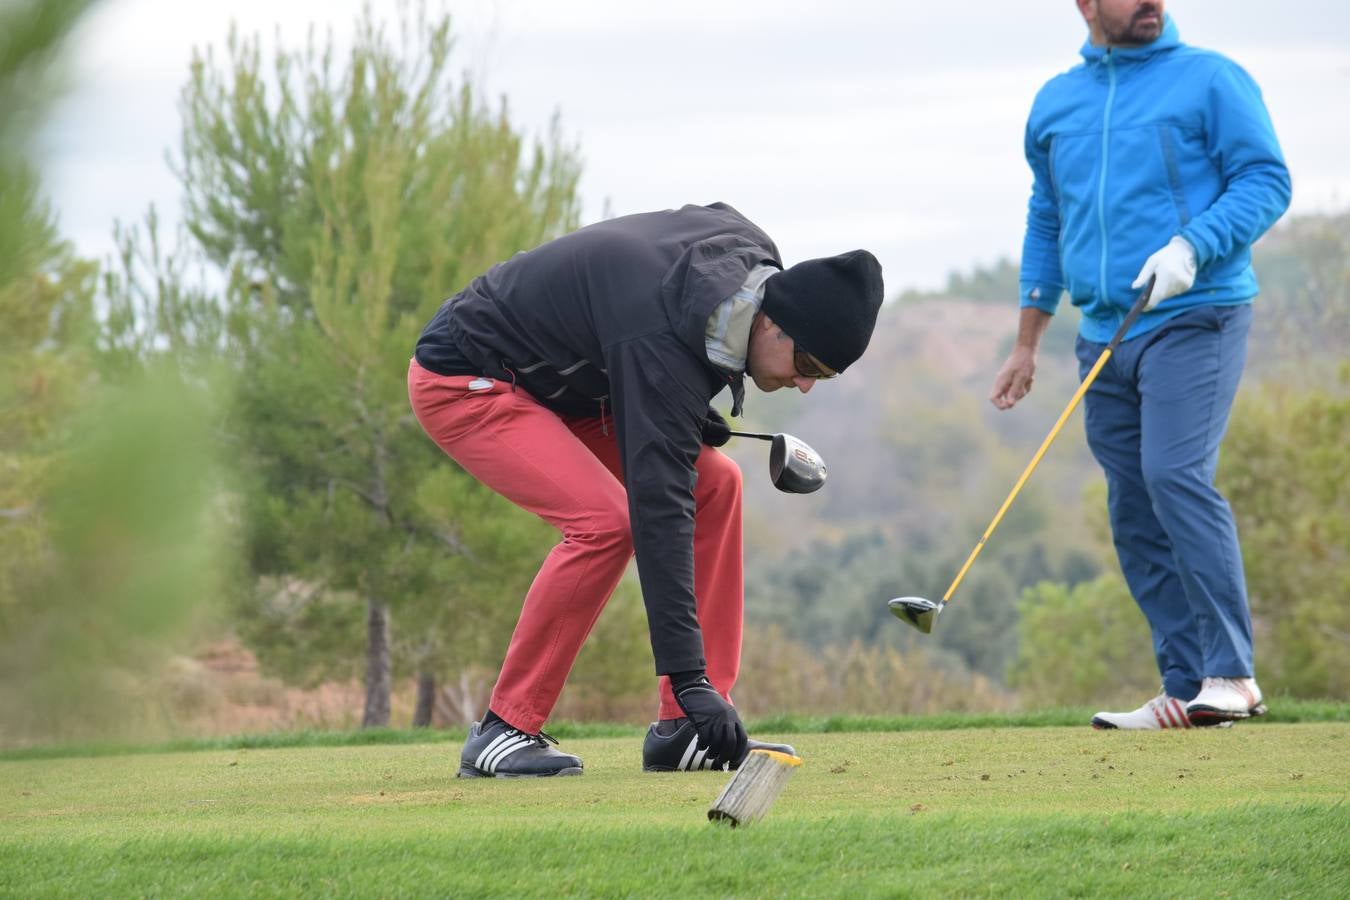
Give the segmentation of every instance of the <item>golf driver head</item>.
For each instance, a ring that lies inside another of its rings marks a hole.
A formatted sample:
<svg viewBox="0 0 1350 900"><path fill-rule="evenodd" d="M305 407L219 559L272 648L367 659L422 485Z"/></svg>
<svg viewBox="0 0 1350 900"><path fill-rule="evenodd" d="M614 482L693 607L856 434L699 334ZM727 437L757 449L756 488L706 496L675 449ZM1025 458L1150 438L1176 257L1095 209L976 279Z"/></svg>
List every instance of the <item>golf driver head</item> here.
<svg viewBox="0 0 1350 900"><path fill-rule="evenodd" d="M911 625L922 633L927 634L932 632L935 621L945 604L919 597L901 597L890 600L888 605L892 614Z"/></svg>
<svg viewBox="0 0 1350 900"><path fill-rule="evenodd" d="M820 456L806 443L788 434L775 434L772 441L769 463L771 480L775 487L781 491L799 494L811 493L822 488L827 476L827 468Z"/></svg>

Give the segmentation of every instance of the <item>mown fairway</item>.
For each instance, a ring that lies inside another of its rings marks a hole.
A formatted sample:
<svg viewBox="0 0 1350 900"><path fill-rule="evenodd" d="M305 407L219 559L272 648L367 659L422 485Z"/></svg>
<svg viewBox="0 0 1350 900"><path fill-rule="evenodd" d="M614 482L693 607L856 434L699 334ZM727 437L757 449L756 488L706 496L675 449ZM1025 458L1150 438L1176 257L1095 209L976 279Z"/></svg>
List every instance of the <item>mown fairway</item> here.
<svg viewBox="0 0 1350 900"><path fill-rule="evenodd" d="M457 743L241 750L0 761L0 894L8 896L418 895L873 896L919 895L1350 896L1350 723L1249 724L1226 730L1139 734L1062 727L788 735L805 760L765 822L735 831L706 822L706 808L729 776L724 773L645 775L639 771L639 737L568 739L563 746L584 756L588 771L582 777L531 781L454 780Z"/></svg>

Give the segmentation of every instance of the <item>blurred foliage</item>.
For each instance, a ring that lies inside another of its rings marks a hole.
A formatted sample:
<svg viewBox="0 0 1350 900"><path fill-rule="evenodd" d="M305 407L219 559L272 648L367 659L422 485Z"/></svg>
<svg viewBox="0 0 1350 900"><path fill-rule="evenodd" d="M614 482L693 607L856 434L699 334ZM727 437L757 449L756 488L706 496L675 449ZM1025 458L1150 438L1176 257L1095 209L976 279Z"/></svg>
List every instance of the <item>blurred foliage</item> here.
<svg viewBox="0 0 1350 900"><path fill-rule="evenodd" d="M198 597L212 595L216 564L214 531L225 511L213 505L215 444L210 430L210 398L161 371L107 379L92 348L94 266L75 257L60 239L38 189L38 179L28 159L44 113L61 84L63 40L89 2L15 0L0 7L0 609L0 732L6 740L81 738L166 724L146 684L156 676L174 641L195 618Z"/></svg>
<svg viewBox="0 0 1350 900"><path fill-rule="evenodd" d="M1101 569L1091 553L1072 544L1058 546L1044 541L1049 511L1035 490L1027 488L1021 494L958 587L942 620L942 627L923 637L892 617L886 602L893 597L918 595L940 600L988 524L960 515L955 530L969 537L969 546L959 546L937 534L918 534L900 555L882 530L852 532L837 542L816 541L773 566L757 565L747 588L748 620L759 625L776 623L788 637L814 648L857 641L890 645L909 652L923 645L944 652L969 670L1000 684L1018 649L1016 600L1023 586L1052 578L1074 583L1094 577ZM1001 500L986 500L991 516Z"/></svg>
<svg viewBox="0 0 1350 900"><path fill-rule="evenodd" d="M733 696L745 716L761 717L785 714L834 716L846 713L869 715L916 715L936 712L974 710L986 711L1014 709L1018 703L1015 696L984 675L970 672L960 661L929 645L915 645L903 648L854 640L846 642L810 645L791 639L776 625L747 629L741 676Z"/></svg>
<svg viewBox="0 0 1350 900"><path fill-rule="evenodd" d="M9 0L0 6L0 286L33 277L47 262L56 239L52 222L38 196L36 175L29 162L31 145L43 117L60 86L63 70L59 64L64 38L85 9L91 5L89 0Z"/></svg>
<svg viewBox="0 0 1350 900"><path fill-rule="evenodd" d="M220 484L211 465L217 451L208 395L152 368L142 378L87 389L40 500L49 529L41 566L7 617L0 649L0 718L10 724L16 736L72 737L111 733L135 733L167 725L147 684L176 641L198 623L206 600L220 595L222 530L231 514L219 501Z"/></svg>
<svg viewBox="0 0 1350 900"><path fill-rule="evenodd" d="M32 288L33 279L49 273L59 244L51 217L39 196L37 175L29 160L33 142L44 114L57 92L63 70L59 64L64 38L91 0L10 0L0 6L0 286L7 292ZM12 293L6 297L0 340L5 340L5 359L33 334L33 321L51 307L24 304Z"/></svg>
<svg viewBox="0 0 1350 900"><path fill-rule="evenodd" d="M1026 705L1036 708L1093 703L1125 702L1133 706L1156 693L1161 680L1151 649L1152 644L1147 624L1118 571L1072 587L1047 581L1026 589L1019 600L1019 652L1009 674L1009 684L1018 689Z"/></svg>
<svg viewBox="0 0 1350 900"><path fill-rule="evenodd" d="M0 628L4 622L5 610L38 590L50 561L50 522L43 500L57 474L71 429L70 416L86 398L82 395L92 381L85 344L91 322L92 266L71 258L59 244L30 242L23 257L10 259L28 272L0 284L0 365L0 527ZM31 235L46 235L40 214L30 210Z"/></svg>
<svg viewBox="0 0 1350 900"><path fill-rule="evenodd" d="M104 372L93 344L95 266L74 257L57 235L36 188L36 177L21 165L6 169L0 208L0 398L0 484L0 731L9 741L137 734L171 725L147 685L160 674L176 642L197 620L204 599L219 595L219 524L228 513L218 505L210 396L163 370ZM8 66L22 39L56 40L60 32L53 17L62 12L67 26L84 5L52 3L26 22L34 28L7 33L3 56ZM14 80L33 90L47 78L28 70L19 78L0 77L6 128L21 117L14 112ZM47 61L50 48L34 56Z"/></svg>
<svg viewBox="0 0 1350 900"><path fill-rule="evenodd" d="M1350 343L1350 212L1333 215L1308 215L1287 217L1264 237L1254 250L1254 263L1261 286L1249 342L1248 384L1255 378L1304 387L1317 387L1326 376L1325 367L1317 362L1342 360Z"/></svg>
<svg viewBox="0 0 1350 900"><path fill-rule="evenodd" d="M1048 579L1076 582L1096 577L1101 571L1098 552L1077 525L1078 507L1064 503L1092 473L1068 438L1025 486L955 593L940 630L922 638L891 617L885 601L897 596L921 595L937 601L946 591L1044 435L1030 431L1041 423L989 415L982 395L920 359L918 348L872 364L898 372L881 392L863 382L858 407L846 402L834 416L834 427L803 424L801 434L814 442L834 469L821 499L767 497L752 479L747 493L774 505L775 515L762 518L749 501L751 527L761 532L784 520L798 523L797 534L815 536L782 548L748 539L747 607L752 622L779 622L788 636L815 647L858 640L912 649L919 640L950 653L975 672L1000 682L1016 651L1016 598L1024 587ZM1052 422L1054 414L1040 408L1057 400L1046 387L1022 418ZM789 505L804 506L804 499L816 509L789 516ZM908 333L899 339L921 345L923 333ZM1011 436L990 426L1015 430ZM769 532L783 538L781 527Z"/></svg>
<svg viewBox="0 0 1350 900"><path fill-rule="evenodd" d="M1322 387L1300 389L1272 383L1240 395L1225 443L1219 485L1235 511L1242 543L1248 588L1257 634L1257 667L1264 689L1306 697L1350 698L1350 538L1350 509L1345 500L1350 470L1350 363L1342 363L1337 374L1323 370Z"/></svg>

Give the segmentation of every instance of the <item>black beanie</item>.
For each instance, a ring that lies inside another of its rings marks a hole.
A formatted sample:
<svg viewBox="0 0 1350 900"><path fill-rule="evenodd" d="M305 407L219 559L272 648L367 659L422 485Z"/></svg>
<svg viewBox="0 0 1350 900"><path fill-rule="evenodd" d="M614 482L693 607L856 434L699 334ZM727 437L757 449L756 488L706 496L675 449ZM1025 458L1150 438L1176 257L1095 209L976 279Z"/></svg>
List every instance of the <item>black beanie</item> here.
<svg viewBox="0 0 1350 900"><path fill-rule="evenodd" d="M884 293L880 264L870 252L859 249L832 257L806 260L766 279L762 309L797 345L836 372L842 372L862 355L870 340Z"/></svg>

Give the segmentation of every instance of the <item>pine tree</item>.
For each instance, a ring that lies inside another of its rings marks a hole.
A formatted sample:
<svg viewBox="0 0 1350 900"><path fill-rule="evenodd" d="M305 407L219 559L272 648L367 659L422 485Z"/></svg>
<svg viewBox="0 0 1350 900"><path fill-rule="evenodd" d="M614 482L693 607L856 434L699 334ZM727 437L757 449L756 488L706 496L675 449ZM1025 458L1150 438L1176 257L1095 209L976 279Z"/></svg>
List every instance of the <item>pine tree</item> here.
<svg viewBox="0 0 1350 900"><path fill-rule="evenodd" d="M417 334L439 304L492 263L576 227L577 152L562 143L556 122L547 138L530 144L512 127L504 100L495 110L449 76L451 22L404 8L393 35L367 11L341 64L331 41L278 50L265 68L260 40L231 33L222 62L210 51L195 55L181 102L183 129L178 167L190 247L224 288L220 298L186 287L183 256L159 253L155 227L124 236L124 277L110 280L111 305L122 326L109 336L109 347L137 347L136 331L148 321L181 361L223 356L239 378L226 431L243 477L242 526L252 588L238 605L239 630L267 668L299 683L355 674L363 634L367 693L363 724L387 724L391 679L415 673L428 693L455 654L491 636L498 649L529 578L547 548L548 531L454 467L424 435L409 409L404 378ZM130 271L142 263L155 273L156 288L139 292Z"/></svg>

